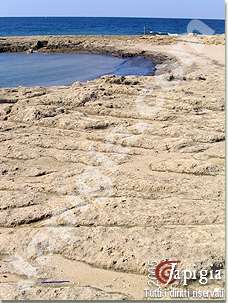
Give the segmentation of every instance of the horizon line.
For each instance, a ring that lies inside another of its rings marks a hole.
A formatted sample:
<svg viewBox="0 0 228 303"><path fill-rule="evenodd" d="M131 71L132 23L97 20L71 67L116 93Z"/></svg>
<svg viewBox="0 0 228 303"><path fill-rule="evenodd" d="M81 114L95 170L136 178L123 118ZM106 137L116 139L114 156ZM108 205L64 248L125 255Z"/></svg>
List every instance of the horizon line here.
<svg viewBox="0 0 228 303"><path fill-rule="evenodd" d="M218 20L225 21L225 18L213 18L195 17L155 17L137 16L0 16L0 18L129 18L148 19L185 19L192 20L196 19L201 20Z"/></svg>

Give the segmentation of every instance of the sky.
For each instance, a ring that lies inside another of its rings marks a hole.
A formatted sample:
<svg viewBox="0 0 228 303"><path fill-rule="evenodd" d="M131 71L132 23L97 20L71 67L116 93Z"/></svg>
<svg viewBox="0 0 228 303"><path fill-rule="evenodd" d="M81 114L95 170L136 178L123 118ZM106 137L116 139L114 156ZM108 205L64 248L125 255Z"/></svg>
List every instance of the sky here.
<svg viewBox="0 0 228 303"><path fill-rule="evenodd" d="M151 17L174 18L190 18L213 19L224 19L224 0L0 0L0 16L4 17L25 16L80 16L125 17Z"/></svg>

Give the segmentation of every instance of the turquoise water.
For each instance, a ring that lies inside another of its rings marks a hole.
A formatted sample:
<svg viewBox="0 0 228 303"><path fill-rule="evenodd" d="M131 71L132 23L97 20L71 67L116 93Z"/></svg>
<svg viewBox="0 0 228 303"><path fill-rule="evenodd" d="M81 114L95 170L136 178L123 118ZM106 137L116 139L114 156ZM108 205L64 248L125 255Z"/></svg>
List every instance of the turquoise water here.
<svg viewBox="0 0 228 303"><path fill-rule="evenodd" d="M122 58L104 55L84 54L49 54L35 53L31 54L21 53L0 53L0 87L33 86L69 85L76 81L82 81L91 80L104 75L108 75L112 74L124 76L129 75L146 75L153 74L155 70L155 67L151 61L142 57Z"/></svg>
<svg viewBox="0 0 228 303"><path fill-rule="evenodd" d="M144 27L146 28L146 32L157 32L175 34L183 34L188 32L187 28L192 19L158 18L130 18L92 17L42 17L12 18L0 17L0 36L37 35L140 35L144 33ZM209 32L205 32L205 27L198 28L198 33L211 34L221 34L225 32L225 20L210 20L206 19L201 21L208 27L206 28ZM196 28L192 29L197 32Z"/></svg>

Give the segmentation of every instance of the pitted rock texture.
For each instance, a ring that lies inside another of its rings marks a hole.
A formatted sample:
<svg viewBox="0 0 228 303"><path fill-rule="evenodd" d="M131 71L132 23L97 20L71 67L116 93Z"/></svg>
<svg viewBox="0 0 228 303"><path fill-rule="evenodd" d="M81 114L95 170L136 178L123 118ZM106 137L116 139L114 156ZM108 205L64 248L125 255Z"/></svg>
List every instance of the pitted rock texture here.
<svg viewBox="0 0 228 303"><path fill-rule="evenodd" d="M147 285L147 262L170 258L180 259L182 268L191 268L195 263L198 269L209 269L217 264L224 269L224 127L224 73L225 67L224 36L204 37L185 37L78 37L0 38L0 51L25 51L31 49L42 51L105 51L125 55L146 54L157 62L156 76L139 77L131 76L126 77L106 76L84 83L77 82L70 86L0 89L0 263L0 298L7 299L142 299ZM42 279L70 281L65 285L40 283Z"/></svg>

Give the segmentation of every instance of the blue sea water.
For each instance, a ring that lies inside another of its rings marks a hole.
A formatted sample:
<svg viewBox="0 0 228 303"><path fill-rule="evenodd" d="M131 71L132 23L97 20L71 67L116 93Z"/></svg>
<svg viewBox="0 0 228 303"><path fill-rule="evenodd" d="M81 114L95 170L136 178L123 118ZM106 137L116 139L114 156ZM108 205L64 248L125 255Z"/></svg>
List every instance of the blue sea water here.
<svg viewBox="0 0 228 303"><path fill-rule="evenodd" d="M23 53L3 54L0 53L0 87L31 86L68 85L77 80L82 81L94 79L100 76L109 74L124 75L144 75L153 74L155 67L151 61L140 57L123 59L109 56L82 54L27 54ZM0 36L19 36L42 35L143 35L145 28L147 33L152 32L175 34L186 34L191 19L127 18L116 18L58 17L44 17L10 18L0 17ZM225 20L202 20L193 24L194 30L200 23L201 29L206 30L210 29L210 34L221 34L225 32Z"/></svg>
<svg viewBox="0 0 228 303"><path fill-rule="evenodd" d="M157 32L175 34L186 34L189 23L193 20L189 19L179 19L157 18L128 18L96 17L22 17L18 18L14 17L8 18L4 17L0 17L0 36L12 36L35 35L140 35L144 33L144 27L147 33L151 32ZM210 32L214 34L221 34L225 32L225 20L217 20L211 19L209 20L200 20L207 26L206 29L210 29ZM200 33L202 27L193 31ZM204 32L205 27L203 27Z"/></svg>
<svg viewBox="0 0 228 303"><path fill-rule="evenodd" d="M144 75L153 74L155 68L151 60L140 57L122 58L104 55L86 54L73 53L69 54L51 54L35 53L31 54L21 53L0 53L0 87L35 86L68 85L78 80L80 81L91 80L104 75L114 74L123 76L128 75Z"/></svg>

